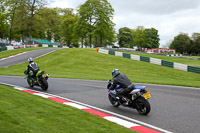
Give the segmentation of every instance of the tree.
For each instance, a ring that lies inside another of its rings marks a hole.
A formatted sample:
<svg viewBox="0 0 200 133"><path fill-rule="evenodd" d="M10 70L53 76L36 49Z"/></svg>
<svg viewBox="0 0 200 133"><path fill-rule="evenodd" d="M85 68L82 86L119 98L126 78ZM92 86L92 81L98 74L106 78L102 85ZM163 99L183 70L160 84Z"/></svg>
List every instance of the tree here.
<svg viewBox="0 0 200 133"><path fill-rule="evenodd" d="M33 29L38 29L42 28L38 26L42 26L35 23L39 22L37 21L35 16L39 11L41 9L47 4L47 0L6 0L6 4L5 2L6 8L6 12L8 12L9 33L9 37L10 43L12 39L16 39L20 40L22 38L23 42L24 40L24 35L25 37L27 33L26 33L29 29L29 40L32 41L32 35Z"/></svg>
<svg viewBox="0 0 200 133"><path fill-rule="evenodd" d="M192 45L191 40L188 35L184 33L181 33L175 37L170 46L171 49L176 49L176 51L181 53L182 55L184 52L188 52L186 53L191 54L192 52Z"/></svg>
<svg viewBox="0 0 200 133"><path fill-rule="evenodd" d="M19 2L15 13L15 17L14 22L13 29L12 33L13 31L13 38L19 40L21 39L24 44L25 36L27 36L28 32L28 22L27 20L28 16L26 4L25 0L18 0L18 2Z"/></svg>
<svg viewBox="0 0 200 133"><path fill-rule="evenodd" d="M41 28L36 28L35 31L37 32L38 38L45 39L49 40L50 42L53 38L56 41L62 41L61 36L62 27L61 26L61 22L63 18L63 12L61 8L42 8L35 16L36 22L34 23L40 27ZM36 37L34 33L33 37Z"/></svg>
<svg viewBox="0 0 200 133"><path fill-rule="evenodd" d="M86 31L86 35L89 36L89 43L91 48L92 42L92 32L94 31L95 25L94 25L96 20L95 11L95 6L98 0L97 1L95 0L87 0L85 3L80 6L79 13L79 20L80 18L79 22L82 21L81 25L79 25L85 27ZM79 29L81 29L80 27Z"/></svg>
<svg viewBox="0 0 200 133"><path fill-rule="evenodd" d="M6 22L7 18L7 15L5 11L5 1L1 0L3 1L0 1L0 38L3 38L1 39L6 38L8 37L8 33L9 25L7 21Z"/></svg>
<svg viewBox="0 0 200 133"><path fill-rule="evenodd" d="M126 27L122 28L120 28L119 30L118 39L120 48L121 47L132 47L133 45L133 39L131 29L130 29Z"/></svg>
<svg viewBox="0 0 200 133"><path fill-rule="evenodd" d="M15 22L16 14L17 9L19 5L19 1L17 0L8 0L7 2L6 0L5 6L10 7L7 9L8 15L8 21L10 26L9 27L9 42L11 45L11 41L13 38L13 34L14 36L13 31L13 27Z"/></svg>
<svg viewBox="0 0 200 133"><path fill-rule="evenodd" d="M29 41L32 42L32 38L46 39L50 41L53 40L61 42L65 42L68 46L72 44L78 48L80 40L84 45L90 44L90 48L95 41L95 46L104 46L113 44L116 38L114 28L114 24L112 21L114 11L110 4L105 0L88 0L85 4L81 5L78 14L73 13L73 9L50 8L46 8L47 0L0 0L0 38L7 38L9 35L9 40L20 40L24 41L26 37L29 37Z"/></svg>
<svg viewBox="0 0 200 133"><path fill-rule="evenodd" d="M78 11L79 14L78 15L79 19L76 28L76 29L81 32L78 34L82 39L85 38L89 37L89 44L91 48L92 42L92 38L96 38L97 41L99 37L100 46L104 46L102 45L106 42L112 42L114 39L115 35L114 28L114 24L112 21L113 13L114 11L110 4L106 1L108 0L88 0L83 4L81 5Z"/></svg>
<svg viewBox="0 0 200 133"><path fill-rule="evenodd" d="M76 23L78 18L77 15L76 16L73 12L73 9L67 9L67 7L64 11L64 14L61 26L62 26L63 31L62 34L64 38L64 42L66 42L67 46L71 46L69 45L74 44L72 45L76 47L80 46L78 44L78 39L75 34L74 32L75 26Z"/></svg>
<svg viewBox="0 0 200 133"><path fill-rule="evenodd" d="M39 11L40 10L45 7L46 4L47 6L47 1L45 0L26 0L26 3L28 15L28 19L29 33L29 41L32 41L32 31L34 27L34 26L38 26L36 25L34 25L34 17Z"/></svg>
<svg viewBox="0 0 200 133"><path fill-rule="evenodd" d="M6 15L4 14L0 14L0 38L4 39L2 38L7 38L8 36L8 30L9 26L7 22L6 21Z"/></svg>
<svg viewBox="0 0 200 133"><path fill-rule="evenodd" d="M87 46L87 40L86 42L87 34L88 32L86 27L84 26L85 24L86 23L79 18L81 17L78 17L78 19L76 23L75 24L74 30L75 34L76 37L77 35L77 38L81 38L81 45L82 49L85 41L85 46Z"/></svg>
<svg viewBox="0 0 200 133"><path fill-rule="evenodd" d="M192 35L193 49L193 54L194 52L197 56L199 52L200 54L200 33L193 33Z"/></svg>
<svg viewBox="0 0 200 133"><path fill-rule="evenodd" d="M156 28L153 28L149 29L145 29L144 31L147 37L146 44L145 48L158 48L159 46L159 42L160 38L159 40L158 30L154 29Z"/></svg>
<svg viewBox="0 0 200 133"><path fill-rule="evenodd" d="M108 1L106 0L100 0L97 6L96 11L96 22L95 26L94 35L97 37L95 38L99 38L100 45L97 44L99 43L96 43L96 46L98 46L102 47L108 45L105 43L110 43L114 42L115 35L114 26L115 24L112 22L114 9L112 7Z"/></svg>
<svg viewBox="0 0 200 133"><path fill-rule="evenodd" d="M138 26L136 30L134 30L133 35L133 42L134 46L137 46L139 48L145 48L146 47L147 39L147 35L145 31L144 33L145 28L142 26Z"/></svg>

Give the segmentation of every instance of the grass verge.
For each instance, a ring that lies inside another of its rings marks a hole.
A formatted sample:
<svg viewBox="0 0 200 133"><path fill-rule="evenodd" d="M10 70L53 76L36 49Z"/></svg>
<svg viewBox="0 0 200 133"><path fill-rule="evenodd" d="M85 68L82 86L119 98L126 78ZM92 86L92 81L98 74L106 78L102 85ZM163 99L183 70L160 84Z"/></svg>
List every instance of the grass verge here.
<svg viewBox="0 0 200 133"><path fill-rule="evenodd" d="M139 83L148 83L157 84L174 85L183 86L200 87L200 74L190 73L192 72L187 72L166 67L152 64L144 62L137 61L125 58L100 53L96 53L94 49L81 49L64 49L58 50L35 60L38 64L42 70L44 70L52 76L50 77L61 78L83 79L100 80L107 80L111 78L111 71L116 68L120 69L121 73L125 73L129 77L132 82ZM27 66L27 62L25 63L6 68L0 68L0 75L10 75L23 76L23 73Z"/></svg>
<svg viewBox="0 0 200 133"><path fill-rule="evenodd" d="M27 93L12 89L11 87L0 85L0 125L0 132L3 133L78 133L103 133L101 132L110 133L125 133L123 132L129 133L133 133L134 131L120 126L99 117L80 110L76 109L72 107L57 103L48 99L45 99L38 96L31 95Z"/></svg>

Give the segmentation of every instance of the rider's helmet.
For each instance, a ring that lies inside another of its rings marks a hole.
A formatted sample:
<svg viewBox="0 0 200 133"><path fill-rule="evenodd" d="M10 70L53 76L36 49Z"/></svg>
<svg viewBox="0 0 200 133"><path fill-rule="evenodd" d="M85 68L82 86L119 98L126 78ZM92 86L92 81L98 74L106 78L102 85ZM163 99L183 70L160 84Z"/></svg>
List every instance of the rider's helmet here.
<svg viewBox="0 0 200 133"><path fill-rule="evenodd" d="M120 75L120 71L118 69L114 69L112 72L112 76L113 78L119 75Z"/></svg>
<svg viewBox="0 0 200 133"><path fill-rule="evenodd" d="M29 57L28 60L29 63L33 62L33 58L31 57Z"/></svg>

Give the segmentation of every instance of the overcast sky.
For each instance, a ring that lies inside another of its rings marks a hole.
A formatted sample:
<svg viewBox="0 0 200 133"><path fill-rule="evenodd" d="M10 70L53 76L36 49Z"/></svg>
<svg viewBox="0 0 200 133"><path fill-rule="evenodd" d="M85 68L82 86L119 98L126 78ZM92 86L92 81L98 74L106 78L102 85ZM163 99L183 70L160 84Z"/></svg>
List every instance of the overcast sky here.
<svg viewBox="0 0 200 133"><path fill-rule="evenodd" d="M113 21L116 25L115 28L118 33L118 28L127 27L135 30L139 26L143 26L146 28L150 28L152 27L158 30L158 33L160 37L160 41L161 47L171 40L177 35L181 32L186 33L190 36L195 32L200 33L200 0L107 0L111 4L115 11ZM76 9L79 5L83 4L86 0L53 0L56 1L51 4L51 7L72 8Z"/></svg>

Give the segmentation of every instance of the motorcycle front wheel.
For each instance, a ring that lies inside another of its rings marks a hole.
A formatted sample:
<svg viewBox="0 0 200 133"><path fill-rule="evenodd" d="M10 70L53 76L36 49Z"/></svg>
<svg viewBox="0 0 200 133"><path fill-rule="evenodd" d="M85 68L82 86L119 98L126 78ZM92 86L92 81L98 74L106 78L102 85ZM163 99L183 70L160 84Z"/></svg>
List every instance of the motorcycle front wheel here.
<svg viewBox="0 0 200 133"><path fill-rule="evenodd" d="M142 115L147 115L150 111L151 110L150 103L147 101L149 100L147 100L143 97L138 97L140 98L136 99L136 108L138 112Z"/></svg>
<svg viewBox="0 0 200 133"><path fill-rule="evenodd" d="M41 78L40 81L41 86L40 86L43 90L47 90L48 88L48 83L46 79L45 78Z"/></svg>
<svg viewBox="0 0 200 133"><path fill-rule="evenodd" d="M27 78L27 81L30 87L32 88L34 85L33 86L33 81L31 79Z"/></svg>
<svg viewBox="0 0 200 133"><path fill-rule="evenodd" d="M118 101L113 98L109 93L108 96L110 102L114 107L118 107L120 105Z"/></svg>

